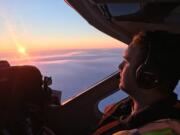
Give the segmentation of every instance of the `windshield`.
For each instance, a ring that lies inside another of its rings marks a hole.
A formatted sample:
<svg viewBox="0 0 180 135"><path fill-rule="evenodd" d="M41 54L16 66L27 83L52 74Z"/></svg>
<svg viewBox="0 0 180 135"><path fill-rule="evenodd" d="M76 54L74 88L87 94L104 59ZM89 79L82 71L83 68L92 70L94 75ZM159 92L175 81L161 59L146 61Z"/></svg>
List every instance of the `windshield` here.
<svg viewBox="0 0 180 135"><path fill-rule="evenodd" d="M126 45L109 37L93 28L85 21L71 8L61 0L33 0L29 1L19 0L7 0L3 1L0 1L0 42L1 40L0 54L1 60L8 60L11 65L33 65L39 68L41 72L44 76L51 76L53 81L51 86L53 89L62 91L62 102L85 90L89 87L110 74L118 70L118 65L121 61L122 52L126 46Z"/></svg>
<svg viewBox="0 0 180 135"><path fill-rule="evenodd" d="M128 46L100 32L91 26L85 21L71 8L61 0L33 0L29 1L21 0L5 0L0 2L0 42L1 40L0 54L1 60L8 60L11 65L33 65L39 68L41 72L44 76L51 76L53 81L51 86L53 89L62 91L62 102L84 91L89 87L114 72L118 70L118 66L122 59L123 51ZM108 99L108 98L101 102L100 106L104 105L104 103L110 103L119 100L119 97L113 95L113 100ZM114 6L113 5L109 5L110 12L115 15L115 16L120 14L110 9ZM136 11L136 5L132 5ZM118 95L122 98L122 94ZM179 84L176 88L179 89Z"/></svg>

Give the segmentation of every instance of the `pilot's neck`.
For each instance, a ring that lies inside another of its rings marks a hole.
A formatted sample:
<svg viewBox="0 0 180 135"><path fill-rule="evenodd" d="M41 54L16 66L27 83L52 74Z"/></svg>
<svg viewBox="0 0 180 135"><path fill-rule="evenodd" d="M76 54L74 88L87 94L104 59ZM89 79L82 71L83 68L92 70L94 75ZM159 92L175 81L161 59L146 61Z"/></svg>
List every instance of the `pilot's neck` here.
<svg viewBox="0 0 180 135"><path fill-rule="evenodd" d="M141 104L135 100L133 100L133 105L131 109L131 115L135 114L141 111L142 110L143 110L149 106L150 105Z"/></svg>
<svg viewBox="0 0 180 135"><path fill-rule="evenodd" d="M149 95L145 95L137 97L132 97L133 103L132 107L132 111L131 114L137 113L141 111L142 110L143 110L148 107L155 103L160 101L160 100L164 99L170 95L162 95L158 93L152 95L151 94Z"/></svg>

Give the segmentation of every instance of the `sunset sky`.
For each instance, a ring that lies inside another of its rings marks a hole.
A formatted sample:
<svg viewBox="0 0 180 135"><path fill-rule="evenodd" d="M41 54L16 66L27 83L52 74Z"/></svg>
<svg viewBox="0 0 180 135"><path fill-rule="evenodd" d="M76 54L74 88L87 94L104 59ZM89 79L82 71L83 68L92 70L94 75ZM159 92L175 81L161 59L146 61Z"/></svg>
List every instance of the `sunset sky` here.
<svg viewBox="0 0 180 135"><path fill-rule="evenodd" d="M63 91L62 101L63 100L67 99L83 91L78 90L84 90L93 85L98 81L118 70L118 66L123 59L122 55L126 46L121 42L110 37L99 31L87 23L75 10L70 7L62 0L0 0L0 60L8 60L11 65L24 65L22 64L35 65L41 71L43 75L51 76L53 79L53 83L52 88ZM100 50L97 48L104 48ZM179 90L180 85L178 85Z"/></svg>
<svg viewBox="0 0 180 135"><path fill-rule="evenodd" d="M91 26L77 13L64 2L64 0L2 0L0 3L0 44L1 42L0 52L11 51L16 51L24 55L27 51L38 50L62 49L83 48L112 48L121 47L121 42L114 39L100 32Z"/></svg>

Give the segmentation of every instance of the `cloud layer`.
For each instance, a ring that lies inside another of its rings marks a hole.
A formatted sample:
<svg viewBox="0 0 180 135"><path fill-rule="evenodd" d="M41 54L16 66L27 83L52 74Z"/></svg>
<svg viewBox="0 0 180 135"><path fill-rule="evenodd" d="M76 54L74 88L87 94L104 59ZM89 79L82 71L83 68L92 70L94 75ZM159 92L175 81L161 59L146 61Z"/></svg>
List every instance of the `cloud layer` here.
<svg viewBox="0 0 180 135"><path fill-rule="evenodd" d="M61 90L62 92L62 101L68 100L70 98L84 91L89 87L114 72L118 70L118 66L121 62L122 60L122 56L124 49L92 49L90 50L64 50L52 52L44 52L41 54L33 54L33 58L32 56L28 62L26 59L21 59L17 60L19 63L24 64L31 64L37 66L40 70L44 76L51 76L53 81L53 83L51 87L56 90ZM102 101L99 106L101 110L108 104L119 100L120 99L124 98L126 96L123 92L118 92L110 98L108 98ZM180 97L180 92L176 90L176 91L179 95L179 99ZM177 89L180 89L180 83L177 87Z"/></svg>

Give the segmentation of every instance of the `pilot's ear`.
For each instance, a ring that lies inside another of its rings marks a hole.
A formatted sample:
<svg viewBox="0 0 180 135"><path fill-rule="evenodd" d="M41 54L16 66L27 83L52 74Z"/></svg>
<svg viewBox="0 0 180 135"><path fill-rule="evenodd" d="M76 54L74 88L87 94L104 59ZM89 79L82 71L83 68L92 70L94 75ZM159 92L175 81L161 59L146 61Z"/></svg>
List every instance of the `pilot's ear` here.
<svg viewBox="0 0 180 135"><path fill-rule="evenodd" d="M149 70L150 68L149 66L145 64L142 64L137 68L136 73L136 80L139 87L145 89L151 89L155 87L157 87L157 86L159 83L159 75L155 72L151 71L153 70Z"/></svg>

